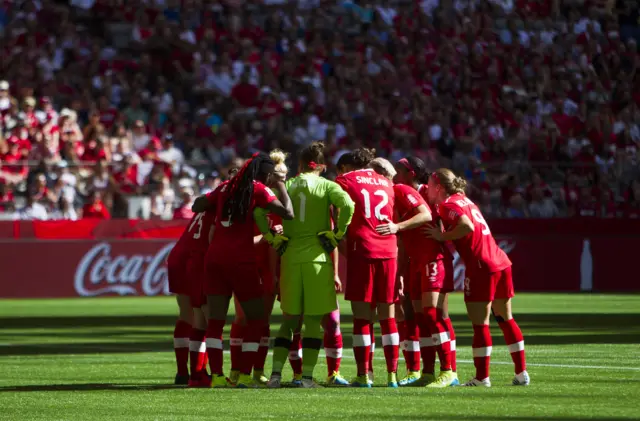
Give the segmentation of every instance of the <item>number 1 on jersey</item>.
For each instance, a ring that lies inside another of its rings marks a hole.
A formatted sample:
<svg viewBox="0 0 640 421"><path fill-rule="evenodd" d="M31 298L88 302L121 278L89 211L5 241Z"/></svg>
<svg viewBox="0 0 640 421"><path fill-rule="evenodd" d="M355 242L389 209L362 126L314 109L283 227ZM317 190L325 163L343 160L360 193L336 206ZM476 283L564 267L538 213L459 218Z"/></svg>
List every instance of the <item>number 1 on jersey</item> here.
<svg viewBox="0 0 640 421"><path fill-rule="evenodd" d="M306 204L306 197L304 193L300 192L299 194L298 192L298 197L300 200L300 207L299 211L297 215L299 218L300 222L305 222Z"/></svg>

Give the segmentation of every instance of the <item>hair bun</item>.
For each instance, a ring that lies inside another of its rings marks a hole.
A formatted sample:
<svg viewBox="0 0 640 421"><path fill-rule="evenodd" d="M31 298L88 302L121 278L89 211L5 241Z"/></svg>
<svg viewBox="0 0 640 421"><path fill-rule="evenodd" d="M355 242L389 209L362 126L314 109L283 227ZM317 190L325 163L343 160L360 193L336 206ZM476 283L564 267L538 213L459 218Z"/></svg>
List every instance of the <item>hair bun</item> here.
<svg viewBox="0 0 640 421"><path fill-rule="evenodd" d="M274 150L270 152L269 156L276 166L279 165L284 164L286 160L287 156L287 154L281 150L279 149L274 149Z"/></svg>

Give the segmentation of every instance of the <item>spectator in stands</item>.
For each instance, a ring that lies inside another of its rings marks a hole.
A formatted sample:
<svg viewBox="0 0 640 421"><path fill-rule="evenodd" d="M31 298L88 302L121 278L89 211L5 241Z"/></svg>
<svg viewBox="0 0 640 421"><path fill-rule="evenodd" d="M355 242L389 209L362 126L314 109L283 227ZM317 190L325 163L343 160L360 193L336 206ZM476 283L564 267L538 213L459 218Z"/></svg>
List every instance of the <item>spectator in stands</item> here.
<svg viewBox="0 0 640 421"><path fill-rule="evenodd" d="M542 187L536 187L531 190L531 202L529 205L529 215L533 218L554 218L560 216L559 209L551 197L545 195L545 192Z"/></svg>
<svg viewBox="0 0 640 421"><path fill-rule="evenodd" d="M181 189L180 194L181 202L174 212L173 217L174 220L189 220L193 217L193 213L191 210L193 203L193 198L194 194L193 190L189 187L185 187Z"/></svg>
<svg viewBox="0 0 640 421"><path fill-rule="evenodd" d="M94 219L110 219L111 217L109 212L102 199L102 195L99 191L95 190L91 192L86 204L83 206L82 213L82 218L85 219L91 218Z"/></svg>

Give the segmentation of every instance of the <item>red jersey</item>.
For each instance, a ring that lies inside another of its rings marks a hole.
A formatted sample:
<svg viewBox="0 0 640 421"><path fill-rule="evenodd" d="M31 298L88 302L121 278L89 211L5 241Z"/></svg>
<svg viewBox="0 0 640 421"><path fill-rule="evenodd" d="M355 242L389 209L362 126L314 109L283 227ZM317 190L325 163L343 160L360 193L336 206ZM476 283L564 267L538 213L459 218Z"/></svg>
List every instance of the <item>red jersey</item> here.
<svg viewBox="0 0 640 421"><path fill-rule="evenodd" d="M212 211L194 214L189 224L183 233L179 241L180 247L184 249L185 252L190 252L205 253L209 246L209 232L214 220L215 213Z"/></svg>
<svg viewBox="0 0 640 421"><path fill-rule="evenodd" d="M110 214L105 205L100 201L98 202L85 204L83 208L83 218L106 219L110 219Z"/></svg>
<svg viewBox="0 0 640 421"><path fill-rule="evenodd" d="M439 260L444 257L443 253L444 245L437 241L428 238L422 231L422 227L418 227L413 229L402 232L401 236L407 256L420 263ZM429 225L438 222L438 216L432 212L429 206L417 190L409 186L401 184L394 185L395 199L395 209L398 221L402 221L412 218L417 212L417 208L421 205L426 206L433 219Z"/></svg>
<svg viewBox="0 0 640 421"><path fill-rule="evenodd" d="M465 236L453 242L467 268L475 267L488 269L491 273L498 272L508 267L512 264L506 253L499 248L491 233L488 225L477 206L463 194L458 193L451 196L438 206L438 212L447 230L453 229L462 215L467 216L474 226L474 231Z"/></svg>
<svg viewBox="0 0 640 421"><path fill-rule="evenodd" d="M375 228L392 220L394 208L395 196L392 182L370 169L362 169L343 174L335 180L349 195L355 204L355 210L352 221L347 231L347 247L348 253L353 253L365 258L374 259L387 259L397 257L397 241L394 235L383 236L377 233Z"/></svg>
<svg viewBox="0 0 640 421"><path fill-rule="evenodd" d="M209 202L215 206L215 227L214 236L208 251L209 258L213 261L227 265L231 263L256 263L257 255L253 243L255 222L253 216L253 209L258 208L266 208L268 204L276 199L275 194L267 187L258 181L254 181L252 198L245 221L232 221L229 215L225 215L225 205L229 199L229 183L223 183L215 190L207 195Z"/></svg>

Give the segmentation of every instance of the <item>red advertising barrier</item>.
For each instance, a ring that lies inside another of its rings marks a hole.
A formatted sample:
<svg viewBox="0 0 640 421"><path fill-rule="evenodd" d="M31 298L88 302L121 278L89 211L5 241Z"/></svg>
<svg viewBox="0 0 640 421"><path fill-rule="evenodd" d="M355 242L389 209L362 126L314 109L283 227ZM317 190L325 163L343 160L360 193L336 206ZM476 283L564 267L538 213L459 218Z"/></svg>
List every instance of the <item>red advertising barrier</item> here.
<svg viewBox="0 0 640 421"><path fill-rule="evenodd" d="M152 295L168 294L164 260L187 223L172 221L86 221L32 222L28 221L0 222L0 297L13 298L64 297L110 295ZM490 224L499 244L509 255L513 262L514 283L517 291L640 291L640 283L636 282L637 265L635 261L640 240L640 221L606 220L495 220ZM456 285L460 289L464 280L464 266L456 257L455 273ZM345 261L341 267L344 280Z"/></svg>

